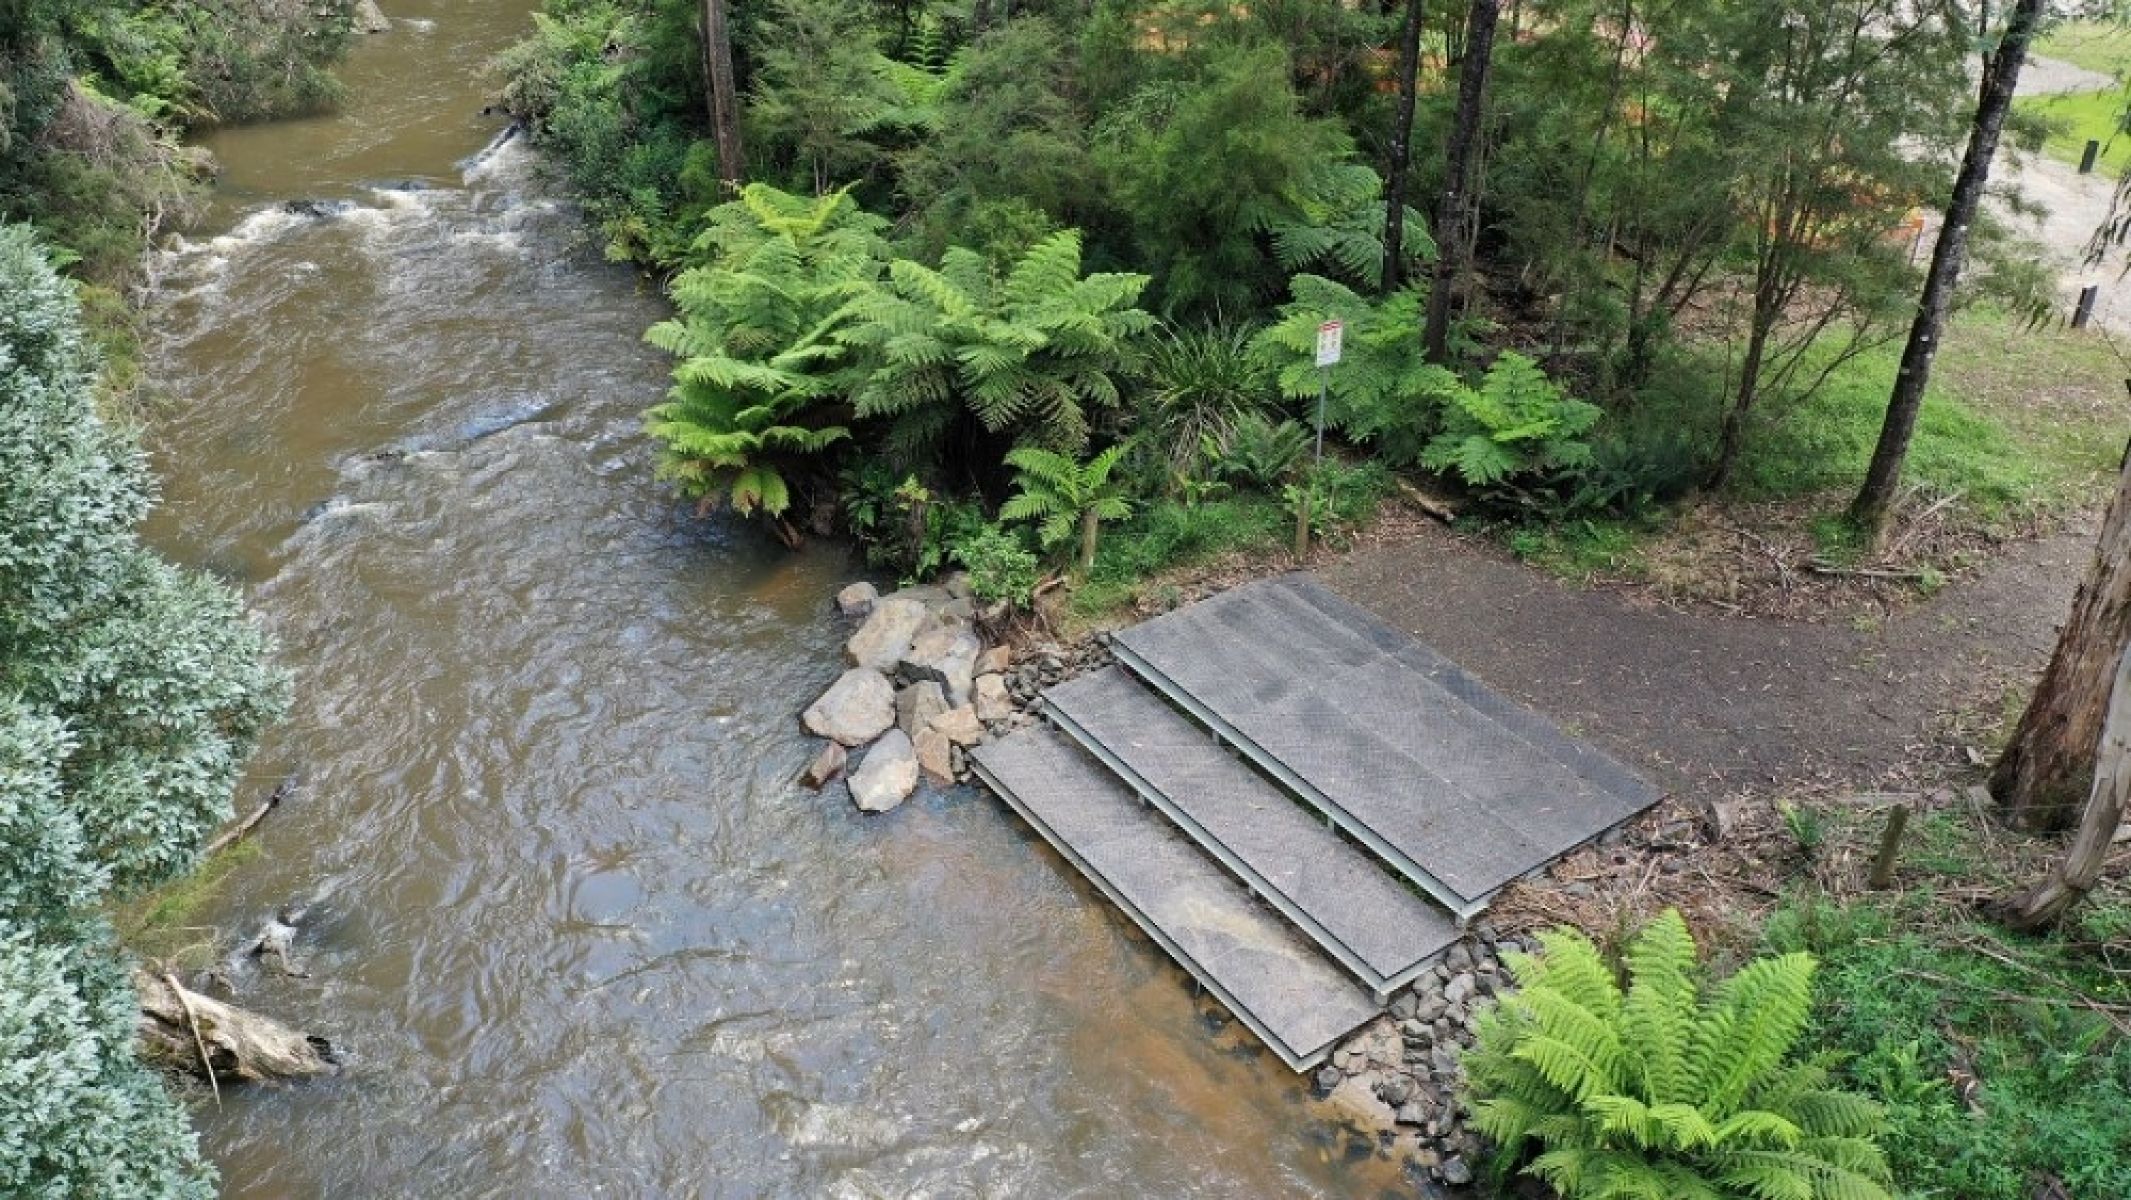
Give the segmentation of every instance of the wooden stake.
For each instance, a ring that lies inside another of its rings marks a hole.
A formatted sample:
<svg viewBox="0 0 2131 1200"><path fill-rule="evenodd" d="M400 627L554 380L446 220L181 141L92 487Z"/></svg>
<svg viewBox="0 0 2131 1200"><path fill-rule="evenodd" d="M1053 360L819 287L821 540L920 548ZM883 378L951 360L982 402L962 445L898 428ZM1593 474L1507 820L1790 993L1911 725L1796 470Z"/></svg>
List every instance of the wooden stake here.
<svg viewBox="0 0 2131 1200"><path fill-rule="evenodd" d="M1870 886L1875 890L1886 890L1891 884L1900 845L1909 815L1909 807L1905 804L1897 804L1892 810L1869 877Z"/></svg>

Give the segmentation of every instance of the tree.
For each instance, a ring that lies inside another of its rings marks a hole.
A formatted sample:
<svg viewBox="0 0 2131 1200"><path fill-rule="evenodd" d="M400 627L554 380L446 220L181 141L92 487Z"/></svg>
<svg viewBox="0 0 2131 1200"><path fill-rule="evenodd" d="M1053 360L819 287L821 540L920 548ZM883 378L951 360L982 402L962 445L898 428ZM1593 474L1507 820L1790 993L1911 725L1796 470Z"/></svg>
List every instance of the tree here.
<svg viewBox="0 0 2131 1200"><path fill-rule="evenodd" d="M1001 521L1035 521L1040 542L1048 549L1066 543L1077 524L1080 536L1078 566L1084 576L1093 569L1101 523L1125 519L1131 512L1131 502L1125 497L1122 482L1113 478L1114 470L1127 448L1123 443L1109 447L1084 464L1062 454L1031 446L1019 447L1006 456L1006 464L1015 469L1017 494L999 508Z"/></svg>
<svg viewBox="0 0 2131 1200"><path fill-rule="evenodd" d="M1385 190L1384 251L1378 289L1387 294L1398 289L1402 282L1403 260L1396 248L1402 243L1411 140L1418 82L1420 39L1425 0L1407 0L1400 37L1397 84L1398 96L1394 117Z"/></svg>
<svg viewBox="0 0 2131 1200"><path fill-rule="evenodd" d="M2001 904L2000 918L2015 929L2037 932L2055 925L2097 885L2120 826L2131 803L2131 644L2127 644L2117 660L2101 742L2096 757L2091 789L2074 842L2043 880L2026 892Z"/></svg>
<svg viewBox="0 0 2131 1200"><path fill-rule="evenodd" d="M704 77L709 104L709 114L717 148L719 178L728 189L737 190L745 177L744 155L740 129L741 105L734 69L726 0L702 0L702 24L701 39Z"/></svg>
<svg viewBox="0 0 2131 1200"><path fill-rule="evenodd" d="M2077 591L2070 615L2034 694L1992 772L1989 785L2010 824L2036 830L2062 829L2071 822L2082 798L2087 798L2110 700L2111 680L2125 645L2131 644L2131 448L2127 448L2117 488L2102 525L2093 563Z"/></svg>
<svg viewBox="0 0 2131 1200"><path fill-rule="evenodd" d="M767 21L751 44L754 84L746 124L761 172L765 163L791 164L794 181L819 195L866 178L888 158L888 149L876 139L904 118L903 97L890 77L890 62L879 52L870 18L862 8L842 0L774 0Z"/></svg>
<svg viewBox="0 0 2131 1200"><path fill-rule="evenodd" d="M1997 50L1985 60L1981 89L1966 148L1935 244L1917 311L1906 342L1882 428L1865 481L1850 510L1851 520L1877 537L1887 522L1967 248L1969 234L1987 185L1991 163L2011 107L2027 49L2043 16L2044 0L2016 0Z"/></svg>
<svg viewBox="0 0 2131 1200"><path fill-rule="evenodd" d="M1436 223L1440 246L1422 334L1422 347L1429 361L1441 364L1447 359L1447 340L1454 289L1460 286L1470 262L1470 235L1466 220L1475 207L1468 193L1493 54L1494 34L1499 15L1499 0L1470 0L1457 104L1446 148L1445 181Z"/></svg>
<svg viewBox="0 0 2131 1200"><path fill-rule="evenodd" d="M203 576L182 572L148 553L135 532L153 497L145 460L130 438L106 425L95 411L95 361L84 340L78 301L23 226L0 227L0 1079L0 1193L158 1200L212 1196L212 1170L202 1163L181 1111L133 1056L137 1005L98 907L109 897L169 879L191 866L209 830L228 816L230 793L261 730L282 711L287 680L266 662L264 639L243 620L235 595Z"/></svg>
<svg viewBox="0 0 2131 1200"><path fill-rule="evenodd" d="M878 283L889 257L882 220L858 209L845 190L808 201L759 183L744 187L740 199L714 210L697 247L710 261L683 271L668 288L678 315L648 330L647 341L680 357L669 399L647 412L647 430L664 445L659 473L708 505L727 497L737 513L767 515L786 544L797 544L797 535L783 518L792 493L785 473L793 463L817 456L850 435L839 415L864 373L835 335L847 320L850 302Z"/></svg>

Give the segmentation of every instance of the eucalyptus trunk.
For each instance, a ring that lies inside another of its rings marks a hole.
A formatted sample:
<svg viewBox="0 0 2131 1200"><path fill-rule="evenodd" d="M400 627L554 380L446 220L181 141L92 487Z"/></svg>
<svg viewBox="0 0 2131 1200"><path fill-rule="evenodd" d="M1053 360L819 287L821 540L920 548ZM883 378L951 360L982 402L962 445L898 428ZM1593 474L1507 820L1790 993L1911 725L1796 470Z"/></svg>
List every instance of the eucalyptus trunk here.
<svg viewBox="0 0 2131 1200"><path fill-rule="evenodd" d="M2031 701L1991 774L1990 787L2012 825L2039 830L2060 829L2070 825L2095 772L2095 754L2109 710L2112 680L2125 646L2131 643L2131 448L2127 448L2115 494L2103 523L2095 558L2075 597L2072 612Z"/></svg>
<svg viewBox="0 0 2131 1200"><path fill-rule="evenodd" d="M1404 269L1403 240L1412 130L1416 103L1420 37L1425 0L1407 0L1398 67L1398 102L1395 115L1386 184L1386 211L1381 289L1385 295L1398 290Z"/></svg>
<svg viewBox="0 0 2131 1200"><path fill-rule="evenodd" d="M2001 920L2017 930L2036 932L2053 927L2097 885L2131 797L2131 644L2118 657L2103 733L2097 753L2092 784L2078 831L2064 858L2055 863L2045 878L2028 891L2003 903L1997 912Z"/></svg>
<svg viewBox="0 0 2131 1200"><path fill-rule="evenodd" d="M726 0L702 0L702 58L709 103L709 112L717 152L719 177L728 190L737 191L744 178L744 154L739 125L740 115L727 14Z"/></svg>
<svg viewBox="0 0 2131 1200"><path fill-rule="evenodd" d="M1493 41L1500 8L1499 0L1471 0L1455 116L1446 148L1446 178L1435 231L1438 255L1423 331L1423 351L1432 362L1445 362L1453 287L1465 271L1469 256L1469 242L1464 225L1472 203L1466 193L1484 108L1485 92L1490 72Z"/></svg>
<svg viewBox="0 0 2131 1200"><path fill-rule="evenodd" d="M1877 537L1886 526L1965 255L1970 232L1987 185L1991 163L2009 113L2028 48L2043 13L2043 0L2017 0L1996 52L1985 63L1982 84L1966 150L1938 234L1917 311L1902 357L1880 435L1865 481L1850 510L1851 520Z"/></svg>

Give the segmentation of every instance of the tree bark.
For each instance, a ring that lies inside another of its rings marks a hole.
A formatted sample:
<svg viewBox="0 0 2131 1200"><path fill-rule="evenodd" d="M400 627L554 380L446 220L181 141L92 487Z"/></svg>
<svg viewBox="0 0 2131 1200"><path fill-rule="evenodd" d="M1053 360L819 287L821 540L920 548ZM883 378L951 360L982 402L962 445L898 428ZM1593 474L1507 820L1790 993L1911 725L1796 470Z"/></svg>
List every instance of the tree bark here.
<svg viewBox="0 0 2131 1200"><path fill-rule="evenodd" d="M1935 245L1914 321L1906 342L1882 428L1864 485L1850 507L1851 520L1877 538L1885 527L1897 489L1933 363L1966 254L1970 229L1987 185L1991 163L2010 109L2027 50L2042 15L2043 0L2017 0L1996 53L1986 61L1980 93L1967 145Z"/></svg>
<svg viewBox="0 0 2131 1200"><path fill-rule="evenodd" d="M1381 292L1387 295L1397 290L1402 280L1404 264L1402 251L1411 138L1416 103L1419 49L1424 0L1407 0L1398 67L1398 101L1395 115L1386 185L1386 216L1384 228L1384 253L1381 274Z"/></svg>
<svg viewBox="0 0 2131 1200"><path fill-rule="evenodd" d="M2125 645L2131 642L2131 446L2127 448L2117 487L2102 527L2095 558L2074 599L2072 612L2030 703L1991 774L1990 787L2010 825L2039 830L2066 828L2090 787L2095 753L2110 702L2111 677Z"/></svg>
<svg viewBox="0 0 2131 1200"><path fill-rule="evenodd" d="M133 980L139 999L139 1034L143 1055L158 1064L223 1081L278 1082L336 1073L339 1059L330 1042L290 1028L270 1018L235 1007L183 987L172 978L136 970Z"/></svg>
<svg viewBox="0 0 2131 1200"><path fill-rule="evenodd" d="M1429 361L1445 362L1453 289L1466 270L1468 240L1465 233L1465 218L1471 206L1466 190L1482 115L1496 25L1499 17L1499 0L1471 0L1454 122L1446 146L1446 177L1435 230L1438 254L1423 332L1423 350Z"/></svg>
<svg viewBox="0 0 2131 1200"><path fill-rule="evenodd" d="M975 0L972 16L972 29L980 33L988 30L992 22L992 10L993 6L991 0Z"/></svg>
<svg viewBox="0 0 2131 1200"><path fill-rule="evenodd" d="M702 0L702 52L710 115L718 157L719 177L728 190L737 191L744 178L744 154L739 125L739 107L728 24L726 0Z"/></svg>
<svg viewBox="0 0 2131 1200"><path fill-rule="evenodd" d="M1083 577L1091 573L1095 562L1099 536L1099 516L1092 506L1081 514L1081 545L1080 564Z"/></svg>
<svg viewBox="0 0 2131 1200"><path fill-rule="evenodd" d="M2097 754L2093 782L2077 835L2064 858L2054 865L2046 877L2028 891L2001 904L1997 916L2014 929L2033 932L2053 927L2096 886L2131 796L2131 644L2118 657L2106 721Z"/></svg>

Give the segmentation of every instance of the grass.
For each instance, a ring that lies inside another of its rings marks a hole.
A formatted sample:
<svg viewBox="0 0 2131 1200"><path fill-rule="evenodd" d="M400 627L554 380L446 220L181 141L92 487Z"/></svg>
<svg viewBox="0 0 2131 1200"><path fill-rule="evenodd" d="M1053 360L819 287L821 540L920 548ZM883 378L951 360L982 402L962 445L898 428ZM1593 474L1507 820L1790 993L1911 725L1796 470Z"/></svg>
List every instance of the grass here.
<svg viewBox="0 0 2131 1200"><path fill-rule="evenodd" d="M171 958L213 941L214 932L189 923L201 907L215 896L225 881L240 868L257 859L262 852L257 841L245 838L203 862L194 871L118 904L112 913L113 924L130 951L146 958Z"/></svg>
<svg viewBox="0 0 2131 1200"><path fill-rule="evenodd" d="M2075 20L2057 24L2035 44L2034 52L2037 56L2060 60L2091 70L2110 74L2131 69L2131 25L2111 21Z"/></svg>
<svg viewBox="0 0 2131 1200"><path fill-rule="evenodd" d="M2020 98L2015 100L2016 110L2023 117L2038 119L2050 128L2042 149L2051 156L2074 165L2080 162L2089 139L2103 143L2096 170L2111 177L2131 162L2131 137L2124 134L2123 123L2127 98L2123 89L2112 89Z"/></svg>

